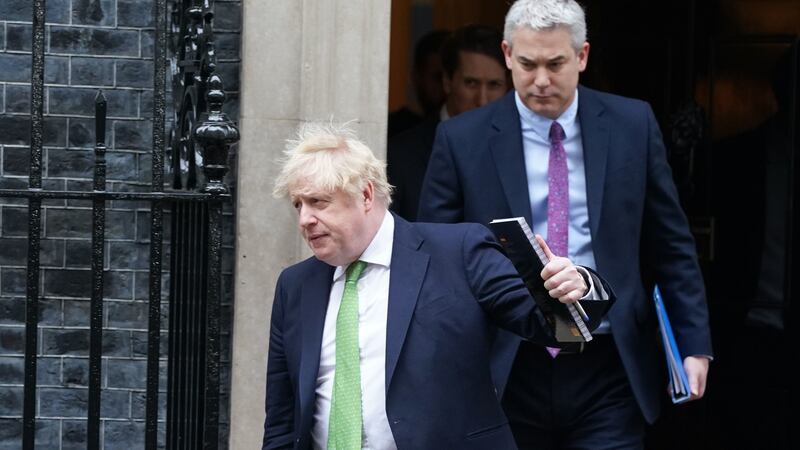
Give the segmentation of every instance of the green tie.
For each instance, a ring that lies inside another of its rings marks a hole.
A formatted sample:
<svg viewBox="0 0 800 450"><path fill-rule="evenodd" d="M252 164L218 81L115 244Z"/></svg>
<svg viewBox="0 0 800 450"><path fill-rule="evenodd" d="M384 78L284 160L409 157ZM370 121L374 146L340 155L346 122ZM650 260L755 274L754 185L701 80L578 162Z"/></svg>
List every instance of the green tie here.
<svg viewBox="0 0 800 450"><path fill-rule="evenodd" d="M362 416L359 344L359 314L357 282L367 263L357 260L349 266L346 273L345 287L337 317L335 341L335 363L334 382L329 421L328 450L360 450L362 446Z"/></svg>

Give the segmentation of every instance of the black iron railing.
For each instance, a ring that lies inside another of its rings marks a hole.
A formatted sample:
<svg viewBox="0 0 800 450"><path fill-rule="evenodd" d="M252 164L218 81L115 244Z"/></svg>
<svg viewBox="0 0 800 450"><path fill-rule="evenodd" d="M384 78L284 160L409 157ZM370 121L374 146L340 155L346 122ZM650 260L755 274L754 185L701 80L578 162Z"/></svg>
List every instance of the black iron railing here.
<svg viewBox="0 0 800 450"><path fill-rule="evenodd" d="M164 190L167 52L167 0L155 0L154 13L155 28L152 187L150 192L111 192L106 189L105 137L106 101L102 92L96 97L95 164L93 190L85 192L42 190L42 166L45 41L45 0L33 0L31 95L31 136L29 185L27 189L0 189L0 197L28 199L28 245L25 329L25 362L22 449L32 450L35 444L38 310L39 306L40 248L42 201L46 199L92 199L92 226L90 330L87 449L100 449L101 363L103 331L103 280L106 202L110 200L131 201L149 201L151 209L147 365L145 418L145 445L148 450L157 448L160 328L164 222L164 208L171 208L171 239L168 377L167 390L167 449L217 449L219 438L219 387L222 218L222 206L232 198L224 181L230 146L239 140L238 128L221 112L225 97L221 78L217 75L213 35L213 0L171 1L171 33L174 128L169 146L169 168L172 174L171 189Z"/></svg>

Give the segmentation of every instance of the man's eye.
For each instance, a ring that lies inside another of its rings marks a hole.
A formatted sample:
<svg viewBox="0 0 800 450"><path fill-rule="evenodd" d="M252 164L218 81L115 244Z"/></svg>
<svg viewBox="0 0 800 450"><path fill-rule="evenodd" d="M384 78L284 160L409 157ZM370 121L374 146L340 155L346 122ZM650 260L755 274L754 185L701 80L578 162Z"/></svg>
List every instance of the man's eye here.
<svg viewBox="0 0 800 450"><path fill-rule="evenodd" d="M307 201L308 205L316 209L322 209L326 207L328 203L330 203L328 200L319 198L312 198Z"/></svg>

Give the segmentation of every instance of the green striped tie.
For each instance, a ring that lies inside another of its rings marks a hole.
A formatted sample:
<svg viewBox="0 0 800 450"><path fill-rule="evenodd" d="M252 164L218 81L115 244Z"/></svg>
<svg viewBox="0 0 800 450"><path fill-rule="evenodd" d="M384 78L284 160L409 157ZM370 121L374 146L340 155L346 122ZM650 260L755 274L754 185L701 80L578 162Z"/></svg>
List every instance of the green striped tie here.
<svg viewBox="0 0 800 450"><path fill-rule="evenodd" d="M346 273L345 287L337 317L335 341L335 363L334 382L329 421L328 450L360 450L362 446L362 408L359 345L359 315L357 282L367 263L357 260L349 266Z"/></svg>

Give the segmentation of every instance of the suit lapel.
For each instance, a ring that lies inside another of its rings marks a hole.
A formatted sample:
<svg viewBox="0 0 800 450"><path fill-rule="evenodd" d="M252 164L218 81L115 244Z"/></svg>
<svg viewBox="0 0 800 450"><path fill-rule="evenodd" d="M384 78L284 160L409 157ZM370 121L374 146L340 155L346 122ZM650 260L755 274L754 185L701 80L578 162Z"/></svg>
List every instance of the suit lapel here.
<svg viewBox="0 0 800 450"><path fill-rule="evenodd" d="M313 415L316 384L319 368L321 344L327 307L335 268L319 261L318 267L304 283L301 296L302 326L302 351L299 375L299 391L301 414L304 423L309 422Z"/></svg>
<svg viewBox="0 0 800 450"><path fill-rule="evenodd" d="M609 149L609 130L610 126L608 117L604 115L604 107L596 96L594 92L579 86L579 100L578 115L581 128L585 167L587 203L592 236L596 239L602 208L607 160Z"/></svg>
<svg viewBox="0 0 800 450"><path fill-rule="evenodd" d="M489 146L505 196L511 211L511 216L524 217L531 224L531 211L525 166L520 120L514 99L515 91L512 91L503 98L492 119L492 125L497 134L489 138Z"/></svg>
<svg viewBox="0 0 800 450"><path fill-rule="evenodd" d="M418 234L414 232L411 225L395 215L395 232L392 252L388 307L385 372L387 393L399 358L427 269L429 261L429 256L419 250L423 240Z"/></svg>

